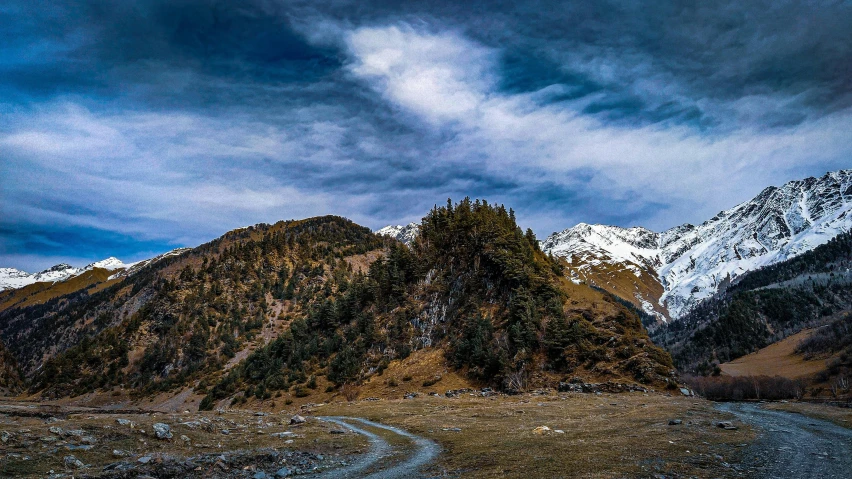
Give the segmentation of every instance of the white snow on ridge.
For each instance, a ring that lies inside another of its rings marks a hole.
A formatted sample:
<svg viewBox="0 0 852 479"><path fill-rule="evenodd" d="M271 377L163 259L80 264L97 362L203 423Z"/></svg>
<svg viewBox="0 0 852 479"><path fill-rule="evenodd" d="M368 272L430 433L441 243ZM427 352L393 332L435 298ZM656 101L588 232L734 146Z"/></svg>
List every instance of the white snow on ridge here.
<svg viewBox="0 0 852 479"><path fill-rule="evenodd" d="M38 282L54 282L63 281L69 278L77 275L84 271L84 269L73 267L67 264L62 263L54 266L46 270L33 274L28 273L12 268L0 268L0 290L15 289L20 288Z"/></svg>
<svg viewBox="0 0 852 479"><path fill-rule="evenodd" d="M842 170L819 177L789 182L780 188L768 187L753 199L722 212L698 226L685 224L660 233L655 233L643 228L623 228L612 226L581 224L550 236L541 244L544 251L570 259L574 255L585 264L579 268L593 268L601 263L616 264L637 274L635 267L641 267L658 277L665 290L659 304L666 307L672 318L677 318L687 313L694 305L716 293L723 282L749 271L784 260L815 248L841 233L852 229L852 170Z"/></svg>
<svg viewBox="0 0 852 479"><path fill-rule="evenodd" d="M0 268L0 291L4 290L21 288L39 282L59 282L64 281L96 268L104 269L116 272L107 279L112 279L122 276L130 276L144 267L166 257L177 255L189 250L188 248L180 248L150 259L132 263L125 263L113 256L90 264L83 268L77 268L64 263L56 265L44 271L32 274L12 268Z"/></svg>
<svg viewBox="0 0 852 479"><path fill-rule="evenodd" d="M376 231L375 234L379 235L392 237L408 245L411 245L419 232L419 224L413 222L405 226L399 225L392 225L386 226Z"/></svg>
<svg viewBox="0 0 852 479"><path fill-rule="evenodd" d="M90 264L85 267L86 270L91 270L95 268L100 268L110 270L123 269L129 267L130 265L124 263L120 260L114 257L109 257L109 258L99 261Z"/></svg>

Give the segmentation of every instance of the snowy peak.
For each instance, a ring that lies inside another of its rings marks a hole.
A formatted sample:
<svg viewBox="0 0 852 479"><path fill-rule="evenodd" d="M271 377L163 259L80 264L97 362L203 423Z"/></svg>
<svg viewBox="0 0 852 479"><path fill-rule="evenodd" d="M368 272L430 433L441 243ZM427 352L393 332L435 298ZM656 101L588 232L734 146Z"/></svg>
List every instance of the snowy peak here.
<svg viewBox="0 0 852 479"><path fill-rule="evenodd" d="M387 236L392 237L408 245L412 244L419 232L419 224L413 222L405 226L399 225L391 225L383 227L375 232L378 235Z"/></svg>
<svg viewBox="0 0 852 479"><path fill-rule="evenodd" d="M665 291L657 301L673 318L680 317L700 301L713 295L728 282L748 271L781 261L813 249L852 227L852 169L828 173L821 177L792 181L780 187L767 187L752 199L720 213L698 226L685 224L658 234L642 228L623 228L611 226L581 224L550 236L542 244L543 250L567 259L582 258L584 264L594 266L596 262L633 270L634 265L646 269L657 276Z"/></svg>
<svg viewBox="0 0 852 479"><path fill-rule="evenodd" d="M583 255L590 252L603 254L611 261L631 262L641 264L655 264L658 253L659 234L641 227L622 228L616 226L580 224L573 227L552 235L542 242L542 249L557 256L568 257L573 254Z"/></svg>
<svg viewBox="0 0 852 479"><path fill-rule="evenodd" d="M38 282L52 282L63 281L80 273L85 270L63 263L61 263L38 273L32 274L12 268L0 268L0 291L8 289L16 289Z"/></svg>
<svg viewBox="0 0 852 479"><path fill-rule="evenodd" d="M96 268L106 269L110 271L127 269L136 263L126 264L114 257L111 257L106 259L92 263L83 268L77 268L65 263L58 264L38 273L32 274L12 268L0 268L0 291L8 289L15 289L24 287L34 283L47 282L53 283L64 281Z"/></svg>
<svg viewBox="0 0 852 479"><path fill-rule="evenodd" d="M126 268L130 265L124 263L117 258L113 257L109 257L109 258L99 261L90 264L85 267L86 270L90 270L96 268L100 268L112 271L113 270Z"/></svg>
<svg viewBox="0 0 852 479"><path fill-rule="evenodd" d="M33 276L29 273L12 268L0 268L0 291L8 289L15 289L30 284L30 277Z"/></svg>

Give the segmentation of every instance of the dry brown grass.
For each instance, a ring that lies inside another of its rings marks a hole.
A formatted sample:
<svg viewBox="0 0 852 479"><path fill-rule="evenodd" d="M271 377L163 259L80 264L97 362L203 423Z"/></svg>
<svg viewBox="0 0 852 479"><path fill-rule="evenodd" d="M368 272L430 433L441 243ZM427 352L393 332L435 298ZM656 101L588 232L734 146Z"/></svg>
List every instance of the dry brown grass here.
<svg viewBox="0 0 852 479"><path fill-rule="evenodd" d="M727 363L720 364L723 373L732 376L781 376L791 379L808 378L827 368L825 359L815 360L805 360L803 355L795 353L796 346L814 332L811 328L800 332L781 341L772 344L755 352Z"/></svg>
<svg viewBox="0 0 852 479"><path fill-rule="evenodd" d="M444 451L433 471L440 474L442 469L454 477L490 478L495 477L584 477L597 478L620 477L649 477L654 474L675 474L697 477L723 477L736 474L722 466L714 454L721 454L727 462L736 462L737 445L750 441L754 436L750 430L724 431L715 426L714 422L727 417L713 409L711 404L703 400L654 394L629 393L617 395L592 395L586 394L484 398L467 397L452 399L428 396L407 400L361 401L353 403L333 403L315 408L315 414L363 417L402 428L437 441ZM550 432L539 435L533 431L540 425L565 433ZM682 418L683 425L668 426L670 418Z"/></svg>
<svg viewBox="0 0 852 479"><path fill-rule="evenodd" d="M343 259L352 267L353 271L366 274L368 271L371 264L376 261L379 257L384 255L384 250L378 249L380 250L375 250L362 254L349 256Z"/></svg>
<svg viewBox="0 0 852 479"><path fill-rule="evenodd" d="M68 280L55 283L35 283L18 289L5 292L0 298L0 311L15 307L25 307L43 303L51 299L87 288L89 288L89 294L92 294L118 282L123 281L121 277L107 282L109 276L116 272L100 268L94 268Z"/></svg>
<svg viewBox="0 0 852 479"><path fill-rule="evenodd" d="M564 259L562 261L567 271L574 271L579 278L587 283L595 285L617 296L634 304L637 308L642 309L642 305L636 297L637 294L651 304L656 312L668 317L668 312L658 302L664 292L664 288L654 274L641 265L633 264L640 272L639 277L631 270L617 264L600 263L589 269L581 258L574 256L570 262Z"/></svg>

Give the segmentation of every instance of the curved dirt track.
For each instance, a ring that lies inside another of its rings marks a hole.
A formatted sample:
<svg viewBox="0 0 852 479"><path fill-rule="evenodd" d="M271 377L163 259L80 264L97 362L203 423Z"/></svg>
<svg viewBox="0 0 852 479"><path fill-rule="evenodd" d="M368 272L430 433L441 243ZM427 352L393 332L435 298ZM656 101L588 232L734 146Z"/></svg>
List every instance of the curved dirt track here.
<svg viewBox="0 0 852 479"><path fill-rule="evenodd" d="M759 405L751 403L722 403L717 408L735 415L742 421L757 427L759 436L747 453L748 457L761 473L760 477L776 479L822 478L827 479L835 478L846 479L852 476L852 429L843 428L827 421L816 419L793 413L762 409Z"/></svg>
<svg viewBox="0 0 852 479"><path fill-rule="evenodd" d="M349 478L382 479L414 478L429 477L421 473L420 468L435 459L441 450L438 444L428 439L420 437L398 428L381 424L361 418L345 417L320 417L323 421L333 423L367 437L371 446L370 451L365 454L354 463L341 468L323 472L315 477L326 479ZM402 438L414 446L411 450L394 447L382 436L389 433ZM398 453L402 453L402 460L397 460L393 457Z"/></svg>

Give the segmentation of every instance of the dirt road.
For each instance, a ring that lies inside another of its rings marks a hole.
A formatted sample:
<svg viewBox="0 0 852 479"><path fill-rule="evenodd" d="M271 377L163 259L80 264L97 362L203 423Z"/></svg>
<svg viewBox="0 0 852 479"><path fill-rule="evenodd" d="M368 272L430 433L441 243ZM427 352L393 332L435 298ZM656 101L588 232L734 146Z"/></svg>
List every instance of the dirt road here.
<svg viewBox="0 0 852 479"><path fill-rule="evenodd" d="M440 453L440 447L433 441L415 435L401 429L360 418L344 417L320 417L321 420L335 424L367 437L371 445L371 450L353 464L337 469L326 471L317 477L325 479L347 478L386 479L429 477L421 474L421 468L431 462Z"/></svg>
<svg viewBox="0 0 852 479"><path fill-rule="evenodd" d="M783 411L766 410L754 403L721 403L717 408L735 415L742 421L756 427L760 435L757 441L751 446L746 455L750 466L762 473L762 477L775 479L828 478L847 479L852 471L852 430L838 426L830 422Z"/></svg>

